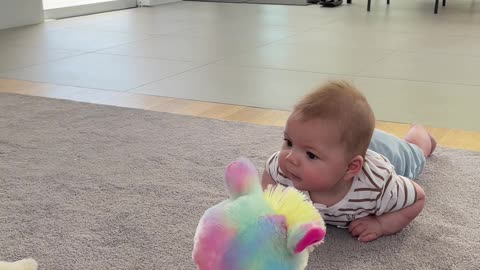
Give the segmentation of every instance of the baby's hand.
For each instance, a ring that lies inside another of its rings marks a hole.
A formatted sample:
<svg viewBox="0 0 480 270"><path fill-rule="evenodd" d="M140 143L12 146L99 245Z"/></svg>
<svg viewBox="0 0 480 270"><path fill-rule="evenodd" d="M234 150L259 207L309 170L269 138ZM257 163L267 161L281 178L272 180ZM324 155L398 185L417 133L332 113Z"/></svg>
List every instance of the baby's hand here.
<svg viewBox="0 0 480 270"><path fill-rule="evenodd" d="M381 224L376 216L368 216L361 218L357 219L351 222L348 229L350 233L353 237L357 237L358 240L362 242L367 242L375 240L383 235L383 230Z"/></svg>

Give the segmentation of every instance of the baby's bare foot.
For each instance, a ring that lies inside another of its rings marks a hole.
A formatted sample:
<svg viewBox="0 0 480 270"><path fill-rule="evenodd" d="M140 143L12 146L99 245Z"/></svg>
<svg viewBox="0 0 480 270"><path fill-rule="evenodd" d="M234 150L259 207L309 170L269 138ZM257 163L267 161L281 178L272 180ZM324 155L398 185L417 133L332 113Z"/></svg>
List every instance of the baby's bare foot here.
<svg viewBox="0 0 480 270"><path fill-rule="evenodd" d="M429 135L431 142L431 150L429 156L433 153L436 148L437 144L437 143L434 137L430 134Z"/></svg>
<svg viewBox="0 0 480 270"><path fill-rule="evenodd" d="M407 134L404 139L408 142L416 145L422 150L425 157L427 157L431 155L435 149L437 144L435 139L428 132L424 126L415 124L411 128Z"/></svg>

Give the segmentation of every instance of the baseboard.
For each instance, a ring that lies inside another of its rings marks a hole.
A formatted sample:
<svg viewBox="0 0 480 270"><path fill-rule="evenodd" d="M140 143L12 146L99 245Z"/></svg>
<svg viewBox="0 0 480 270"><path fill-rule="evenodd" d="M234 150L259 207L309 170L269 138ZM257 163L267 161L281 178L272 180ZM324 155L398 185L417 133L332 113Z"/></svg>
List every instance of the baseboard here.
<svg viewBox="0 0 480 270"><path fill-rule="evenodd" d="M207 2L212 2L229 3L248 3L248 0L184 0L186 1L190 1Z"/></svg>
<svg viewBox="0 0 480 270"><path fill-rule="evenodd" d="M248 3L257 4L269 4L288 5L296 5L303 6L310 5L307 0L249 0Z"/></svg>
<svg viewBox="0 0 480 270"><path fill-rule="evenodd" d="M294 5L303 6L310 5L310 3L306 0L185 0L188 1L193 1L208 2L212 2L233 3L241 3L260 4L268 4L289 5Z"/></svg>
<svg viewBox="0 0 480 270"><path fill-rule="evenodd" d="M152 6L169 3L176 2L180 2L183 0L138 0L139 7L140 6Z"/></svg>

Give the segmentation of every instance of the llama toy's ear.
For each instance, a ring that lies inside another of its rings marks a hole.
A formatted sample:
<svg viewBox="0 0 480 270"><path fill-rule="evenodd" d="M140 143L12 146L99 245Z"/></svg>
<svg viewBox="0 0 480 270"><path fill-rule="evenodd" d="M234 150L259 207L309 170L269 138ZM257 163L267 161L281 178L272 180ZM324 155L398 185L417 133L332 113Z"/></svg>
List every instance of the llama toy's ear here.
<svg viewBox="0 0 480 270"><path fill-rule="evenodd" d="M261 189L257 171L255 167L251 161L245 158L241 158L234 161L228 165L225 174L225 181L227 190L232 198L236 198L240 196L261 191Z"/></svg>
<svg viewBox="0 0 480 270"><path fill-rule="evenodd" d="M287 245L289 250L294 254L300 253L307 248L321 243L325 236L326 232L325 225L318 223L307 223L298 225L293 228L289 229L289 233L287 241Z"/></svg>

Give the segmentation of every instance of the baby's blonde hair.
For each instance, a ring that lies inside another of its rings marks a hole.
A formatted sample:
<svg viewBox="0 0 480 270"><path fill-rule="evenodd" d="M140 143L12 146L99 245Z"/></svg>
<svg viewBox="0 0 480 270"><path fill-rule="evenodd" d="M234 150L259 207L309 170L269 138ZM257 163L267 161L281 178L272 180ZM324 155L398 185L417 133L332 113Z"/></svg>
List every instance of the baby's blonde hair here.
<svg viewBox="0 0 480 270"><path fill-rule="evenodd" d="M368 148L375 126L375 118L373 112L364 95L357 90L353 85L345 81L330 81L316 89L302 98L294 107L292 116L299 117L302 121L306 121L314 119L331 120L335 121L340 131L340 140L346 147L347 154L364 156Z"/></svg>

